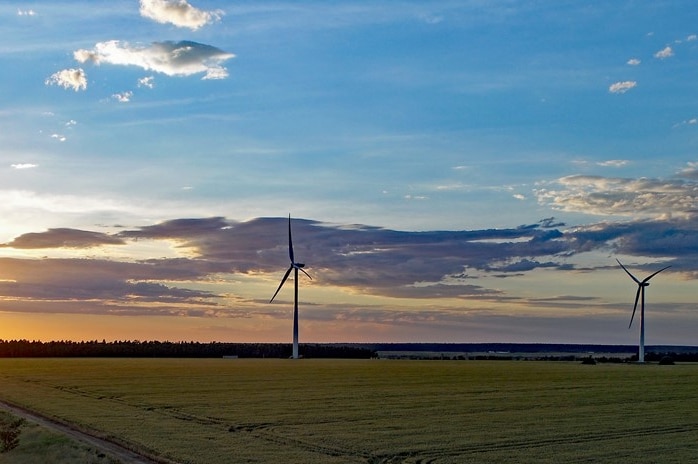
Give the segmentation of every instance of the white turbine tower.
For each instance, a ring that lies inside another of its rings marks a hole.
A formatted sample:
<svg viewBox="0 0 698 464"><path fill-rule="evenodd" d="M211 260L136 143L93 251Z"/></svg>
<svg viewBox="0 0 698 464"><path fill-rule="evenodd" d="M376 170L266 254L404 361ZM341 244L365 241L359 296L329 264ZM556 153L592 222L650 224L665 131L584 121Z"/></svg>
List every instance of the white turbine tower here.
<svg viewBox="0 0 698 464"><path fill-rule="evenodd" d="M640 335L638 359L639 363L644 363L644 340L645 328L644 323L645 301L645 287L650 286L649 281L652 277L672 266L667 266L653 273L641 281L628 271L626 267L617 259L616 259L618 263L623 269L638 285L638 289L636 295L633 312L631 318L628 328L630 328L632 324L637 307L638 301L641 297L640 329Z"/></svg>
<svg viewBox="0 0 698 464"><path fill-rule="evenodd" d="M299 359L298 338L298 272L299 270L312 280L309 274L303 269L305 265L304 263L295 262L292 242L291 225L291 218L289 214L288 228L289 242L289 248L290 266L286 272L273 296L270 301L270 304L272 302L288 278L292 270L294 271L294 302L293 325L293 348L292 359Z"/></svg>

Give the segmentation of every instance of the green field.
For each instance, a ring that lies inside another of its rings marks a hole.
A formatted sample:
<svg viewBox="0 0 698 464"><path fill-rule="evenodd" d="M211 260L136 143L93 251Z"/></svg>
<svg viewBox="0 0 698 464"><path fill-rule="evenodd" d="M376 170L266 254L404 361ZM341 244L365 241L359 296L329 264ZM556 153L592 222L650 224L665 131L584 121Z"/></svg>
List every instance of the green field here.
<svg viewBox="0 0 698 464"><path fill-rule="evenodd" d="M162 359L0 359L0 399L67 421L177 463L534 463L625 463L675 463L698 462L698 365L582 365L578 363L482 361L288 360Z"/></svg>

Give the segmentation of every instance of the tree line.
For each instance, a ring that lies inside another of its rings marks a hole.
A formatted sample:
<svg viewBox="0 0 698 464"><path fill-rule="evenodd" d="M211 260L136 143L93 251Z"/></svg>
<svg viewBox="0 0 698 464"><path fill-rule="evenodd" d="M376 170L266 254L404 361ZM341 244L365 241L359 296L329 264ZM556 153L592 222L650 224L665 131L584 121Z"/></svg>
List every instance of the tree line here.
<svg viewBox="0 0 698 464"><path fill-rule="evenodd" d="M127 340L123 341L53 341L47 342L23 340L0 340L0 357L141 357L184 358L214 358L226 356L244 358L289 358L292 353L292 345L278 343L172 342ZM305 358L341 358L368 359L376 356L375 351L367 348L337 344L300 344L300 353Z"/></svg>

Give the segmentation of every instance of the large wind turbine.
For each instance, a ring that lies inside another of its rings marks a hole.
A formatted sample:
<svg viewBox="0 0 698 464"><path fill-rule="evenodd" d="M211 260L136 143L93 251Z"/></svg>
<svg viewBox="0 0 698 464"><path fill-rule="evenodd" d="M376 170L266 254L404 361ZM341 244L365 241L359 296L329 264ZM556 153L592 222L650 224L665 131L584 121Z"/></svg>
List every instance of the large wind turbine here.
<svg viewBox="0 0 698 464"><path fill-rule="evenodd" d="M638 359L639 363L644 363L644 334L645 330L644 325L645 295L645 287L650 286L649 281L652 277L672 266L667 266L653 273L640 282L634 275L630 273L626 267L617 259L616 259L618 263L623 269L638 285L638 289L636 295L633 312L631 318L630 323L628 328L630 328L632 324L637 307L638 301L641 297L640 329L640 335Z"/></svg>
<svg viewBox="0 0 698 464"><path fill-rule="evenodd" d="M289 214L288 229L290 266L286 272L277 289L270 301L270 304L272 302L288 278L292 270L294 271L294 302L293 325L293 349L292 358L297 360L299 356L298 341L298 272L299 270L312 280L309 274L303 269L305 265L304 263L295 262L292 240L291 227L291 218Z"/></svg>

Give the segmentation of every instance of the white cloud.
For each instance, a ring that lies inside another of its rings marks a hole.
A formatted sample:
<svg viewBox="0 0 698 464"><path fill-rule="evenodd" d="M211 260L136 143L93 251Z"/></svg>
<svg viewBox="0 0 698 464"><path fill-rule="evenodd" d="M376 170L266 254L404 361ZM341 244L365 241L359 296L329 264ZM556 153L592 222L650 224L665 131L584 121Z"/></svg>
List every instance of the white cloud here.
<svg viewBox="0 0 698 464"><path fill-rule="evenodd" d="M200 10L192 6L185 0L140 0L140 15L163 24L169 23L179 27L188 28L192 30L196 30L205 25L219 20L223 14L222 10L208 11Z"/></svg>
<svg viewBox="0 0 698 464"><path fill-rule="evenodd" d="M77 125L77 121L71 119L67 122L65 124L66 127L71 127Z"/></svg>
<svg viewBox="0 0 698 464"><path fill-rule="evenodd" d="M154 76L148 76L138 79L138 87L145 87L151 89L155 88L154 87Z"/></svg>
<svg viewBox="0 0 698 464"><path fill-rule="evenodd" d="M668 46L663 49L659 51L654 54L654 57L660 59L665 59L670 57L674 55L674 53L671 47Z"/></svg>
<svg viewBox="0 0 698 464"><path fill-rule="evenodd" d="M628 164L630 162L627 160L608 160L606 161L598 162L597 165L607 167L622 167Z"/></svg>
<svg viewBox="0 0 698 464"><path fill-rule="evenodd" d="M61 142L65 142L67 139L64 135L55 133L50 136L50 137L55 139Z"/></svg>
<svg viewBox="0 0 698 464"><path fill-rule="evenodd" d="M698 118L692 118L690 119L681 121L673 126L675 128L687 125L694 125L698 124Z"/></svg>
<svg viewBox="0 0 698 464"><path fill-rule="evenodd" d="M19 10L19 8L17 12L18 16L35 16L36 14L36 12L35 11L31 9L27 10Z"/></svg>
<svg viewBox="0 0 698 464"><path fill-rule="evenodd" d="M125 103L129 102L133 94L132 90L119 93L111 95L113 96L111 97L119 102L124 103Z"/></svg>
<svg viewBox="0 0 698 464"><path fill-rule="evenodd" d="M636 81L620 81L622 82L617 82L613 84L609 87L609 93L624 93L633 88L636 87L637 83Z"/></svg>
<svg viewBox="0 0 698 464"><path fill-rule="evenodd" d="M30 169L38 167L38 165L37 164L27 163L18 163L16 164L12 164L11 167L15 169Z"/></svg>
<svg viewBox="0 0 698 464"><path fill-rule="evenodd" d="M513 197L518 200L524 200L527 198L524 195L520 194L516 193L518 194L514 194Z"/></svg>
<svg viewBox="0 0 698 464"><path fill-rule="evenodd" d="M50 76L45 82L46 85L56 85L61 86L66 89L72 88L75 91L87 89L87 80L85 72L80 68L76 69L65 69L57 72Z"/></svg>
<svg viewBox="0 0 698 464"><path fill-rule="evenodd" d="M229 72L220 64L235 55L211 46L190 41L170 42L155 42L148 46L133 46L125 42L114 40L106 42L97 43L92 50L81 49L74 52L74 57L79 63L92 62L99 65L103 63L128 66L137 66L147 70L158 72L171 76L187 76L200 73L205 73L204 79L221 79L227 77Z"/></svg>
<svg viewBox="0 0 698 464"><path fill-rule="evenodd" d="M635 66L639 65L641 62L641 60L636 58L632 58L627 61L627 63L628 65Z"/></svg>
<svg viewBox="0 0 698 464"><path fill-rule="evenodd" d="M690 34L686 39L686 41L694 41L698 40L698 35L694 34Z"/></svg>
<svg viewBox="0 0 698 464"><path fill-rule="evenodd" d="M599 215L614 215L638 217L651 217L694 216L698 208L698 184L678 179L667 180L643 178L635 179L577 175L560 178L556 182L561 189L540 189L536 191L538 201L561 211L576 212ZM689 167L683 176L690 178Z"/></svg>

